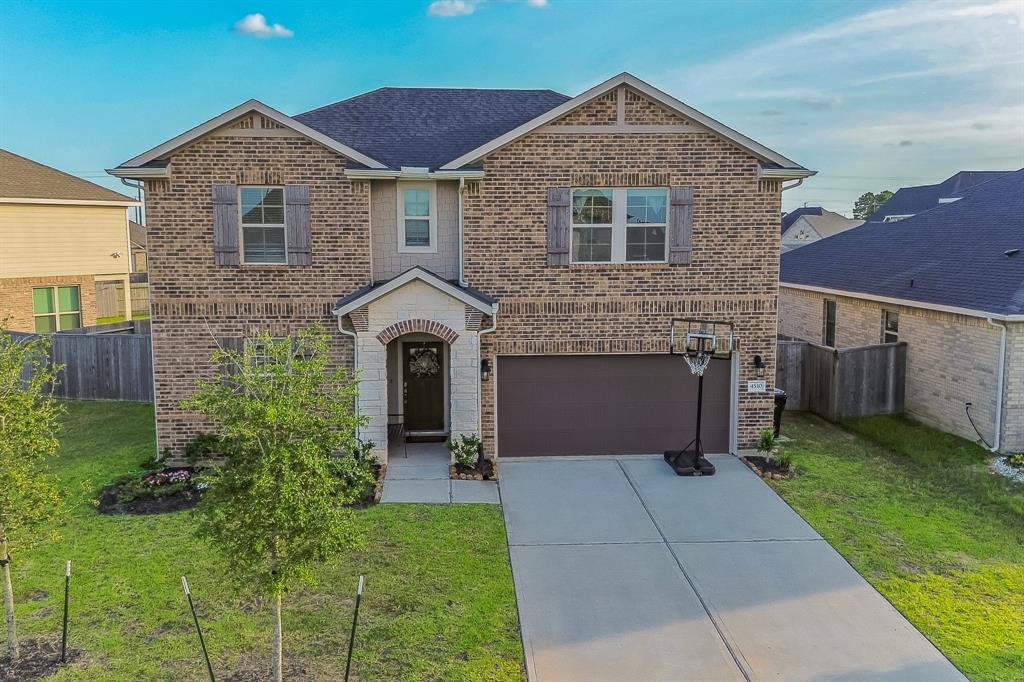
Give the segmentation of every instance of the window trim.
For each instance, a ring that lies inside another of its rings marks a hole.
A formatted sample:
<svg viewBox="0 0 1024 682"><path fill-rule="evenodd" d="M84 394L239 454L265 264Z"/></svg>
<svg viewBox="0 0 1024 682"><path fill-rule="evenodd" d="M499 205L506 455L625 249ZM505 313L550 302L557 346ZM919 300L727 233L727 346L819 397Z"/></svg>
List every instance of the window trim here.
<svg viewBox="0 0 1024 682"><path fill-rule="evenodd" d="M438 252L437 229L438 208L437 203L437 187L436 182L426 181L397 181L396 186L396 215L397 249L398 253L417 254L434 254ZM423 189L426 188L429 195L428 223L429 245L425 246L406 246L405 224L407 219L422 220L425 216L409 216L405 215L404 193L405 189Z"/></svg>
<svg viewBox="0 0 1024 682"><path fill-rule="evenodd" d="M83 327L83 318L81 288L80 284L57 284L55 285L43 285L31 287L33 303L33 330L35 330L35 320L40 317L50 317L54 318L54 332L42 332L34 331L34 333L40 334L53 333L64 331L61 326L61 316L74 314L78 316L78 327L70 327L69 330ZM50 313L35 313L34 292L37 289L50 289L53 295L54 308L54 312ZM78 309L70 311L61 311L59 300L59 288L72 288L77 289Z"/></svg>
<svg viewBox="0 0 1024 682"><path fill-rule="evenodd" d="M900 335L899 328L899 319L900 315L899 311L887 308L882 308L881 331L881 343L898 343ZM894 332L887 330L887 324L889 315L894 315L896 319L896 331ZM895 336L892 341L886 340L889 335Z"/></svg>
<svg viewBox="0 0 1024 682"><path fill-rule="evenodd" d="M609 187L579 186L570 188L569 247L571 265L655 265L668 263L671 222L670 188L658 186L621 186ZM612 190L611 255L610 260L602 261L576 260L574 256L574 235L576 227L608 227L608 224L578 224L573 221L573 202L576 191ZM665 223L627 223L628 194L629 190L649 190L656 189L665 191ZM627 250L627 235L629 226L645 226L664 227L665 234L662 259L657 260L628 260L626 256Z"/></svg>
<svg viewBox="0 0 1024 682"><path fill-rule="evenodd" d="M288 265L288 241L287 214L288 208L285 187L284 185L265 184L246 184L237 186L236 190L237 194L239 261L241 265L258 266L277 266ZM252 262L246 261L245 248L245 228L242 198L242 192L244 188L281 189L282 195L283 221L281 225L273 224L249 224L249 227L281 227L284 235L284 256L282 261L276 262Z"/></svg>
<svg viewBox="0 0 1024 682"><path fill-rule="evenodd" d="M838 310L837 299L823 299L822 338L823 345L833 348L835 348L838 323ZM828 308L831 303L833 307L832 338L830 344L828 337Z"/></svg>

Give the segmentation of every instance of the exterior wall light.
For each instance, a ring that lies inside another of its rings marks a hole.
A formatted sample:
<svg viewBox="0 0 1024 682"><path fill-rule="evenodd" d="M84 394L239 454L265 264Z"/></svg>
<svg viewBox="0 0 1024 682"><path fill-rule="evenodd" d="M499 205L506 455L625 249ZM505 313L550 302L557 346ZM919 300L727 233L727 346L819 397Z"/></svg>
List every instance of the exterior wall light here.
<svg viewBox="0 0 1024 682"><path fill-rule="evenodd" d="M759 378L763 378L765 374L765 368L766 366L762 359L761 355L754 355L752 363L756 371L756 376Z"/></svg>
<svg viewBox="0 0 1024 682"><path fill-rule="evenodd" d="M480 373L481 371L481 381L489 381L491 374L491 364L489 359L485 358L481 360Z"/></svg>

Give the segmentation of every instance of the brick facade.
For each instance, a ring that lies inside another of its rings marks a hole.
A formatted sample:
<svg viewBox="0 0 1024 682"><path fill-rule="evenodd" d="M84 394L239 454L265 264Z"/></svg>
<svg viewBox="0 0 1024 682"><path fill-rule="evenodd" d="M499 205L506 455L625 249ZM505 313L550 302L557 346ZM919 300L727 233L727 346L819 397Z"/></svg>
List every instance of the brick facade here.
<svg viewBox="0 0 1024 682"><path fill-rule="evenodd" d="M480 420L487 453L495 454L495 381L480 383L477 350L500 370L500 355L568 353L666 353L671 317L694 316L735 322L739 343L740 387L755 376L751 358L759 354L767 364L766 377L774 377L780 204L779 182L759 183L757 158L695 125L693 130L640 134L552 132L541 129L485 157L483 181L470 183L464 195L466 280L501 302L496 332L486 333L494 320L475 313L472 323L484 331L464 334L469 318L463 305L444 307L444 323L460 334L456 344L467 343L452 363L451 431L476 431L472 416ZM330 310L335 299L371 282L371 213L380 216L384 205L371 209L369 182L352 182L344 176L345 158L300 137L214 136L203 138L171 156L170 180L146 181L157 418L159 448L176 455L205 425L177 407L200 379L214 372L209 360L219 338L237 338L261 329L283 335L318 321L328 329L334 361L352 366L352 340L340 333ZM547 266L546 188L582 184L682 186L694 187L693 255L691 265L631 264ZM214 265L211 187L214 183L305 184L310 186L312 267ZM404 287L373 303L361 318L359 357L386 350L374 336L399 319L436 319L414 309L389 310L407 297ZM739 394L738 445L751 447L759 431L772 423L771 384L767 394ZM571 112L563 121L573 125L604 125L616 122L617 97L613 92ZM627 93L626 109L630 122L680 125L683 119L638 95ZM363 378L367 401L384 399L386 375ZM477 392L482 389L482 414L476 412ZM412 302L433 296L420 290Z"/></svg>
<svg viewBox="0 0 1024 682"><path fill-rule="evenodd" d="M90 274L22 278L0 278L0 328L24 332L35 332L35 326L32 287L51 286L79 286L82 321L83 326L95 325L97 317L95 277Z"/></svg>
<svg viewBox="0 0 1024 682"><path fill-rule="evenodd" d="M694 316L734 322L740 341L740 387L753 377L752 356L760 354L767 366L766 377L774 377L780 204L779 191L759 192L757 159L706 131L638 135L552 132L541 129L490 154L483 161L485 175L477 192L465 196L465 269L467 281L502 302L496 332L481 337L483 357L519 354L610 353L667 353L671 317ZM577 180L599 178L611 185L627 185L645 175L661 184L694 186L693 252L691 265L645 264L595 264L552 267L547 265L546 199L547 187L580 185ZM760 430L771 425L773 401L769 394L739 394L738 446L752 447ZM569 114L563 121L604 123L616 103L613 93ZM495 382L483 392L483 431L486 451L495 452ZM651 103L647 111L665 111ZM653 118L663 124L665 112Z"/></svg>
<svg viewBox="0 0 1024 682"><path fill-rule="evenodd" d="M907 342L906 412L909 416L928 424L971 440L977 440L977 435L966 416L965 403L972 402L971 413L982 435L991 443L994 438L1000 331L981 318L906 306L897 306L846 296L826 296L820 293L782 286L779 291L779 332L785 335L818 343L822 342L823 299L837 300L836 346L848 347L880 343L883 309L899 312L899 340ZM1002 450L1024 451L1024 323L1012 323L1008 325L1002 421Z"/></svg>

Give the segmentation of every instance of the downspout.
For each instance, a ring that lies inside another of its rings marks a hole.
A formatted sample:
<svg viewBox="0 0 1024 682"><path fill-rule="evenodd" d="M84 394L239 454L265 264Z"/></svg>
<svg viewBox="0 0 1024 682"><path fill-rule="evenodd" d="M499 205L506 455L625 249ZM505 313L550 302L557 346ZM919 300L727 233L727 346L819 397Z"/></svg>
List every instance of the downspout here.
<svg viewBox="0 0 1024 682"><path fill-rule="evenodd" d="M780 192L783 192L790 189L793 189L802 185L804 178L797 178L795 183L787 186L782 184Z"/></svg>
<svg viewBox="0 0 1024 682"><path fill-rule="evenodd" d="M356 331L349 331L344 329L342 324L344 316L338 315L338 330L343 334L351 337L353 341L353 375L355 376L359 366L358 361L358 341ZM361 429L357 428L356 436L359 437ZM358 403L357 405L357 412L358 410Z"/></svg>
<svg viewBox="0 0 1024 682"><path fill-rule="evenodd" d="M486 334L493 333L496 329L499 307L499 303L495 302L493 309L491 326L478 332L478 348L477 371L479 371L482 361L482 343L480 337ZM482 398L483 388L481 384L481 388L478 392L478 435L483 441L482 424ZM492 375L491 380L497 379ZM492 371L496 371L496 366Z"/></svg>
<svg viewBox="0 0 1024 682"><path fill-rule="evenodd" d="M459 245L458 258L459 256L458 273L458 282L461 287L469 286L465 279L464 266L464 211L463 196L465 189L465 176L459 176L458 204L458 223Z"/></svg>
<svg viewBox="0 0 1024 682"><path fill-rule="evenodd" d="M990 449L993 452L999 452L1001 441L1001 437L1003 402L1003 393L1006 353L1006 345L1007 327L1005 323L997 322L991 317L987 317L986 320L988 324L1001 330L1000 335L996 401L995 422L993 443Z"/></svg>

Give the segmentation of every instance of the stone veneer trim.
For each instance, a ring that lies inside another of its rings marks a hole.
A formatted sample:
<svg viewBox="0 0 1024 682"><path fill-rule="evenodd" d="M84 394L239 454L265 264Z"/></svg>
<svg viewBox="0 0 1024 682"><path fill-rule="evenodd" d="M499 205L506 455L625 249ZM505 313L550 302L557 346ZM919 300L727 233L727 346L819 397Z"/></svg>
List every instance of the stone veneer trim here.
<svg viewBox="0 0 1024 682"><path fill-rule="evenodd" d="M419 332L431 334L438 337L451 344L457 340L459 335L448 326L436 321L423 319L411 319L398 322L387 327L375 336L383 346L402 335Z"/></svg>

